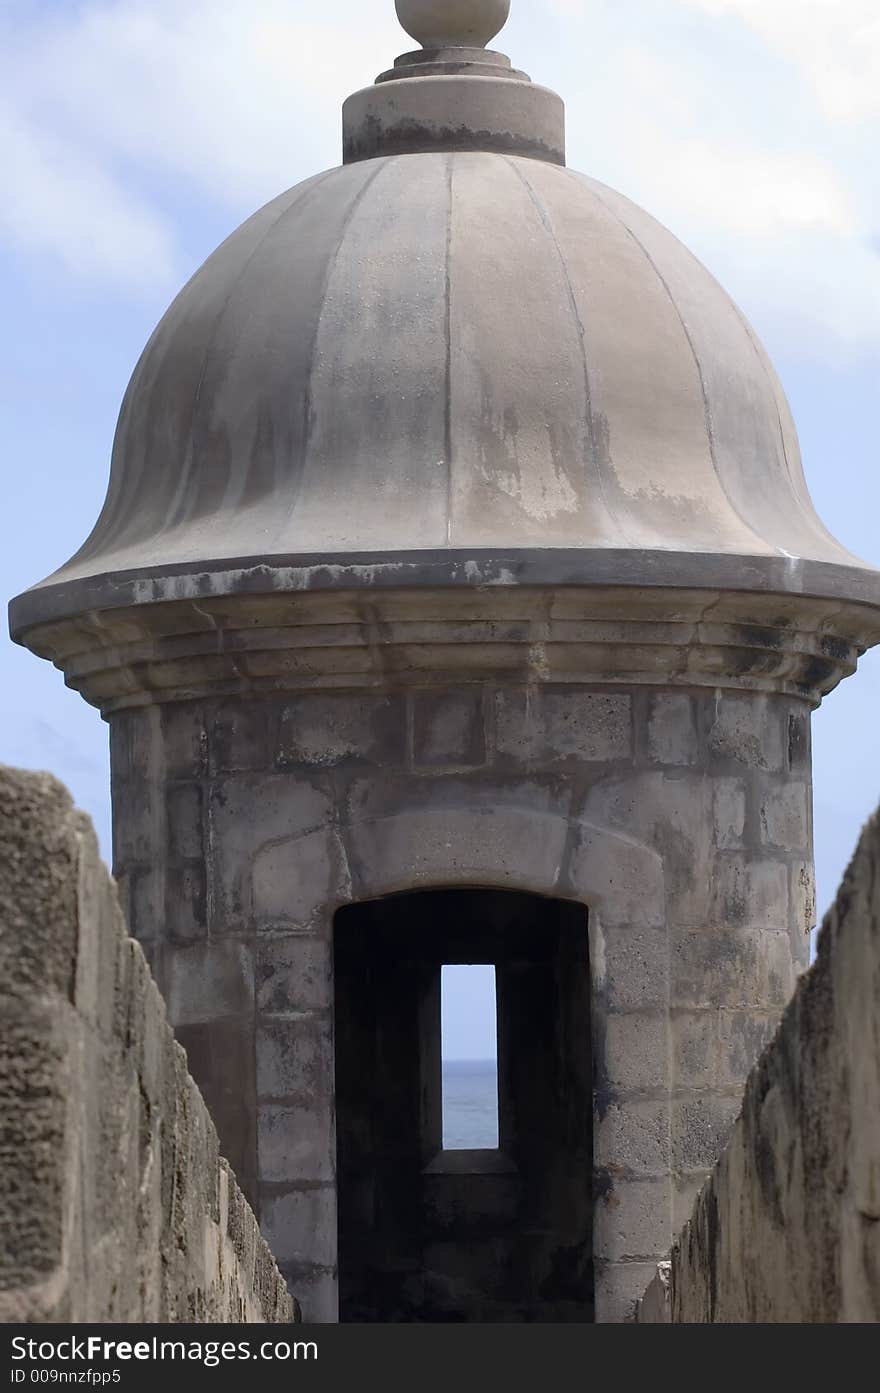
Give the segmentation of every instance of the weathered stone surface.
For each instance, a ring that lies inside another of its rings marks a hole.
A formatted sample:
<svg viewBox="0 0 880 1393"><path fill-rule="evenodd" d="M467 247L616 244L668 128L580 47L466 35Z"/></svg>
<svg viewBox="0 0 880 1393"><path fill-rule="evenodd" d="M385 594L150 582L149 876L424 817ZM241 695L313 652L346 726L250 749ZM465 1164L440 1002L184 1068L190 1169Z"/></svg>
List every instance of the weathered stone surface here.
<svg viewBox="0 0 880 1393"><path fill-rule="evenodd" d="M807 941L796 928L809 914L809 825L796 814L806 805L800 703L709 691L596 691L574 684L438 683L413 690L265 695L258 703L261 720L236 722L233 701L165 707L161 720L126 717L114 758L117 821L131 818L137 833L118 838L119 876L229 1158L252 1199L336 1181L334 1075L334 915L345 905L424 888L493 886L573 901L588 906L597 1120L594 1180L611 1214L617 1188L633 1179L668 1179L675 1201L712 1164L737 1089L791 992ZM335 1278L332 1236L321 1235L321 1261L300 1254L282 1265L322 1301ZM786 798L788 771L767 769L776 748L799 762L795 800ZM605 1281L632 1279L632 1261L597 1268L602 1303ZM410 624L430 599L411 597L394 622ZM171 741L173 777L165 776L162 741ZM507 633L529 626L512 612ZM573 608L559 623L584 625Z"/></svg>
<svg viewBox="0 0 880 1393"><path fill-rule="evenodd" d="M415 764L432 767L474 767L482 765L486 759L486 740L483 692L478 689L471 692L426 692L413 694L413 756Z"/></svg>
<svg viewBox="0 0 880 1393"><path fill-rule="evenodd" d="M880 1318L880 898L880 818L869 822L822 930L816 963L802 979L775 1036L749 1077L741 1112L724 1153L699 1194L696 1205L672 1251L671 1262L654 1281L639 1309L639 1320L693 1323L794 1322L798 1323L877 1322ZM761 1018L733 1014L720 1017L732 1053L730 1073L735 1078L765 1033ZM704 1162L718 1140L710 1135L699 1157L689 1142L688 1160ZM676 1216L690 1198L685 1188Z"/></svg>
<svg viewBox="0 0 880 1393"><path fill-rule="evenodd" d="M666 1177L654 1180L631 1180L620 1182L609 1196L600 1198L595 1217L597 1258L611 1262L626 1261L644 1261L661 1247L672 1229L672 1195L670 1178Z"/></svg>
<svg viewBox="0 0 880 1393"><path fill-rule="evenodd" d="M293 1320L296 1310L238 1187L218 1152L216 1132L165 1019L164 1006L137 944L127 938L111 880L100 863L92 829L53 778L0 770L0 1320L21 1322L276 1322ZM187 975L181 1014L191 1014L194 981L214 966L202 961ZM216 973L205 980L205 992L226 991Z"/></svg>
<svg viewBox="0 0 880 1393"><path fill-rule="evenodd" d="M696 725L694 703L686 693L660 694L651 698L647 730L648 751L652 762L663 765L692 765L698 763L701 755L701 744Z"/></svg>
<svg viewBox="0 0 880 1393"><path fill-rule="evenodd" d="M572 691L546 691L537 686L501 693L496 700L496 744L499 755L514 757L527 766L531 764L552 765L564 760L603 761L628 758L632 749L631 697Z"/></svg>

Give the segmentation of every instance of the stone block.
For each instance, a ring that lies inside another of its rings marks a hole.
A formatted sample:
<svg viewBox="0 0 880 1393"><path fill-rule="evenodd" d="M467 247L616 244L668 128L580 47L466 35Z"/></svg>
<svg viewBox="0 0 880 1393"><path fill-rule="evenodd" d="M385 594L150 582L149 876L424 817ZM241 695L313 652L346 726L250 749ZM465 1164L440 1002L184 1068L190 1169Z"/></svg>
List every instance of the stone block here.
<svg viewBox="0 0 880 1393"><path fill-rule="evenodd" d="M258 1011L271 1014L329 1009L333 1004L333 970L329 939L306 935L262 937L256 945L256 999Z"/></svg>
<svg viewBox="0 0 880 1393"><path fill-rule="evenodd" d="M704 924L709 910L713 839L712 785L701 773L682 771L644 772L602 781L591 788L584 803L583 818L592 825L615 829L631 840L649 847L662 861L666 902L665 921L671 924Z"/></svg>
<svg viewBox="0 0 880 1393"><path fill-rule="evenodd" d="M760 1004L764 999L762 993L763 933L759 930L739 929L723 926L718 928L692 929L671 929L670 934L671 978L671 997L673 1005L679 1007L702 1007L715 1010L723 1006L750 1006Z"/></svg>
<svg viewBox="0 0 880 1393"><path fill-rule="evenodd" d="M707 1093L692 1099L673 1101L672 1108L673 1165L676 1173L689 1174L702 1169L708 1172L718 1159L728 1139L741 1107L741 1098Z"/></svg>
<svg viewBox="0 0 880 1393"><path fill-rule="evenodd" d="M713 809L716 847L725 850L741 850L744 846L744 841L746 814L746 783L741 779L719 778L714 784Z"/></svg>
<svg viewBox="0 0 880 1393"><path fill-rule="evenodd" d="M609 1010L620 1011L665 1007L668 1001L670 984L668 936L660 929L613 928L603 931L601 980ZM594 973L600 965L594 962Z"/></svg>
<svg viewBox="0 0 880 1393"><path fill-rule="evenodd" d="M156 713L153 719L159 722L161 739L161 760L158 765L154 757L149 760L148 770L153 774L160 767L166 780L194 780L205 776L208 771L209 742L205 713L199 704L186 702L151 709Z"/></svg>
<svg viewBox="0 0 880 1393"><path fill-rule="evenodd" d="M413 725L413 758L416 766L437 767L475 767L484 764L486 759L486 741L482 689L470 691L446 692L415 692L412 697Z"/></svg>
<svg viewBox="0 0 880 1393"><path fill-rule="evenodd" d="M263 1020L258 1026L256 1040L257 1082L258 1097L268 1100L283 1100L292 1098L317 1100L322 1099L330 1106L334 1091L332 1034L329 1018L324 1015L303 1015L296 1018Z"/></svg>
<svg viewBox="0 0 880 1393"><path fill-rule="evenodd" d="M595 1322L603 1324L634 1323L638 1303L656 1273L656 1261L647 1263L629 1262L603 1264L597 1267L595 1307Z"/></svg>
<svg viewBox="0 0 880 1393"><path fill-rule="evenodd" d="M805 775L809 780L811 773L811 728L809 711L805 709L790 714L788 722L788 757L787 766L790 773L794 775Z"/></svg>
<svg viewBox="0 0 880 1393"><path fill-rule="evenodd" d="M163 956L163 976L170 1018L176 1026L199 1024L227 1018L252 1016L254 1007L254 973L251 945L231 940L220 940L189 947L167 947Z"/></svg>
<svg viewBox="0 0 880 1393"><path fill-rule="evenodd" d="M327 1270L300 1264L287 1265L283 1270L287 1280L289 1290L301 1309L303 1321L307 1323L336 1324L339 1318L339 1284L335 1268Z"/></svg>
<svg viewBox="0 0 880 1393"><path fill-rule="evenodd" d="M30 775L0 767L0 978L5 992L29 999L48 990L55 990L72 1000L75 988L78 941L78 886L80 846L74 826L71 799L66 790L49 775Z"/></svg>
<svg viewBox="0 0 880 1393"><path fill-rule="evenodd" d="M699 764L701 753L693 699L685 694L673 693L650 696L647 729L647 746L649 759L657 765L685 766Z"/></svg>
<svg viewBox="0 0 880 1393"><path fill-rule="evenodd" d="M654 1180L618 1180L613 1188L597 1200L594 1227L596 1257L607 1262L648 1260L666 1255L674 1235L672 1225L672 1183L669 1176Z"/></svg>
<svg viewBox="0 0 880 1393"><path fill-rule="evenodd" d="M775 772L781 771L787 758L788 712L778 699L757 695L723 693L718 700L709 737L710 752L715 761L731 761L748 767Z"/></svg>
<svg viewBox="0 0 880 1393"><path fill-rule="evenodd" d="M816 925L816 885L814 868L811 861L792 865L789 872L790 886L790 926L794 934L807 939ZM798 956L798 960L802 965L806 964L806 956Z"/></svg>
<svg viewBox="0 0 880 1393"><path fill-rule="evenodd" d="M789 869L785 863L774 861L754 861L745 856L723 855L718 858L713 889L712 919L716 924L732 927L787 928L789 923Z"/></svg>
<svg viewBox="0 0 880 1393"><path fill-rule="evenodd" d="M670 1123L670 1106L668 1101L630 1101L625 1104L611 1103L603 1117L596 1121L594 1131L595 1162L598 1169L609 1169L615 1176L654 1177L667 1175L671 1164Z"/></svg>
<svg viewBox="0 0 880 1393"><path fill-rule="evenodd" d="M344 805L344 821L353 825L393 817L403 817L428 811L437 812L464 810L470 813L494 814L509 809L567 817L571 807L571 793L562 780L552 775L499 774L496 770L427 772L420 768L411 774L351 779Z"/></svg>
<svg viewBox="0 0 880 1393"><path fill-rule="evenodd" d="M166 797L166 842L169 859L179 861L194 860L204 856L203 814L203 797L202 788L194 783L168 786Z"/></svg>
<svg viewBox="0 0 880 1393"><path fill-rule="evenodd" d="M285 1106L262 1105L258 1111L258 1141L259 1175L261 1183L290 1185L305 1182L333 1182L336 1172L336 1152L332 1097L323 1094L315 1099L305 1099L297 1105Z"/></svg>
<svg viewBox="0 0 880 1393"><path fill-rule="evenodd" d="M351 898L350 882L347 861L341 838L334 829L326 829L276 844L259 852L254 859L252 877L252 897L253 913L258 926L289 924L305 928L314 925L328 926L327 914Z"/></svg>
<svg viewBox="0 0 880 1393"><path fill-rule="evenodd" d="M789 850L804 851L808 846L810 838L810 787L801 781L773 786L765 790L760 809L761 838L764 844Z"/></svg>
<svg viewBox="0 0 880 1393"><path fill-rule="evenodd" d="M322 1186L291 1190L285 1193L263 1192L261 1202L261 1230L277 1262L282 1265L308 1263L331 1269L336 1263L337 1231L337 1211L335 1186Z"/></svg>
<svg viewBox="0 0 880 1393"><path fill-rule="evenodd" d="M115 791L118 785L128 780L148 781L156 776L158 771L164 771L165 723L158 707L147 707L140 709L115 713L110 723L111 775Z"/></svg>
<svg viewBox="0 0 880 1393"><path fill-rule="evenodd" d="M165 937L171 943L188 943L203 939L207 936L207 896L205 866L200 860L183 865L166 867L164 875L164 917Z"/></svg>
<svg viewBox="0 0 880 1393"><path fill-rule="evenodd" d="M666 1015L639 1012L623 1014L608 1014L605 1025L605 1068L606 1080L615 1097L640 1092L669 1091L669 1021Z"/></svg>
<svg viewBox="0 0 880 1393"><path fill-rule="evenodd" d="M405 765L407 750L407 727L405 699L402 695L323 693L299 697L285 706L281 719L278 753L279 767L304 766L332 767L360 763L382 764L384 768Z"/></svg>
<svg viewBox="0 0 880 1393"><path fill-rule="evenodd" d="M548 690L528 687L498 692L495 704L496 748L499 755L514 759L526 765L571 762L603 762L629 758L632 754L633 740L631 698L625 695Z"/></svg>
<svg viewBox="0 0 880 1393"><path fill-rule="evenodd" d="M671 1025L673 1044L673 1087L677 1090L707 1089L713 1087L716 1081L718 1058L718 1020L717 1011L712 1009L694 1012L675 1011Z"/></svg>
<svg viewBox="0 0 880 1393"><path fill-rule="evenodd" d="M719 1040L718 1073L717 1084L722 1087L738 1088L744 1085L750 1071L772 1038L779 1023L779 1013L735 1012L722 1012L718 1019Z"/></svg>
<svg viewBox="0 0 880 1393"><path fill-rule="evenodd" d="M250 925L252 912L250 875L253 859L261 849L329 825L333 816L333 805L328 792L313 780L291 776L242 776L221 781L212 787L210 795L210 862L214 896L212 932L241 933Z"/></svg>
<svg viewBox="0 0 880 1393"><path fill-rule="evenodd" d="M705 1172L701 1171L694 1176L681 1176L676 1178L673 1183L673 1231L675 1235L679 1235L685 1224L692 1218L697 1198L706 1181Z"/></svg>
<svg viewBox="0 0 880 1393"><path fill-rule="evenodd" d="M780 1008L787 1005L795 989L797 973L805 964L808 940L803 938L804 960L796 964L792 954L791 937L786 931L768 931L761 934L759 940L759 990L757 1000L769 1007Z"/></svg>
<svg viewBox="0 0 880 1393"><path fill-rule="evenodd" d="M219 775L270 769L273 765L278 741L278 711L275 702L252 698L216 705L211 713L209 732L210 765L212 774Z"/></svg>
<svg viewBox="0 0 880 1393"><path fill-rule="evenodd" d="M219 1160L217 1132L166 1020L164 1004L139 945L125 934L113 884L99 860L93 832L45 777L22 775L14 799L3 801L10 782L0 769L0 964L3 969L0 1045L0 1205L6 1230L0 1249L0 1322L110 1325L185 1321L234 1323L290 1320L294 1312L251 1212ZM224 1135L224 1145L246 1183L254 1172L253 1019L181 1025L181 1035ZM215 969L235 948L222 943L208 960L204 948L162 948L174 1004L185 1021L201 1015L201 1000L216 1008L229 987L230 973ZM230 1205L248 1242L232 1244L225 1219ZM39 979L33 973L32 951L39 952Z"/></svg>
<svg viewBox="0 0 880 1393"><path fill-rule="evenodd" d="M153 942L168 930L164 902L164 881L161 868L133 871L127 876L126 917L129 930L140 942Z"/></svg>
<svg viewBox="0 0 880 1393"><path fill-rule="evenodd" d="M575 831L574 843L570 854L566 878L576 898L598 910L603 926L610 930L614 926L661 928L666 922L665 884L661 860L653 850L626 836L608 832L592 825L581 824Z"/></svg>
<svg viewBox="0 0 880 1393"><path fill-rule="evenodd" d="M161 852L163 829L163 810L161 806L161 786L147 778L138 778L116 785L113 796L113 849L114 867L118 869L154 863Z"/></svg>
<svg viewBox="0 0 880 1393"><path fill-rule="evenodd" d="M557 886L569 826L564 819L523 809L489 805L484 811L467 808L422 809L352 826L345 833L352 878L352 898L366 898L425 887L436 888L459 885L493 885L527 890L538 894L553 894Z"/></svg>

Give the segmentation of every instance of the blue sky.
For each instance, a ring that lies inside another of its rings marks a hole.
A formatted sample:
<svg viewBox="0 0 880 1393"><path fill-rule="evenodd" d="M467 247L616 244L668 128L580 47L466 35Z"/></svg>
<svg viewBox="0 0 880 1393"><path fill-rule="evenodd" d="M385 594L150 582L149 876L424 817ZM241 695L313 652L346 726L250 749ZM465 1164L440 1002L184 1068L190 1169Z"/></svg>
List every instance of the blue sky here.
<svg viewBox="0 0 880 1393"><path fill-rule="evenodd" d="M260 204L307 175L338 162L340 102L411 45L394 19L392 0L342 0L319 7L302 0L0 0L0 156L5 186L0 208L0 461L3 489L0 589L7 598L56 568L85 538L102 504L118 404L141 348L176 290L224 236ZM771 353L792 402L813 497L824 520L847 547L880 566L880 479L876 421L880 396L880 9L874 0L515 0L500 48L568 102L570 164L610 183L649 208L690 245L743 306ZM106 728L52 669L0 638L0 760L56 771L93 817L109 853ZM880 798L880 657L871 654L814 719L816 845L820 908L830 900L863 821ZM462 1009L457 1037L462 1055L484 1055L483 1012Z"/></svg>

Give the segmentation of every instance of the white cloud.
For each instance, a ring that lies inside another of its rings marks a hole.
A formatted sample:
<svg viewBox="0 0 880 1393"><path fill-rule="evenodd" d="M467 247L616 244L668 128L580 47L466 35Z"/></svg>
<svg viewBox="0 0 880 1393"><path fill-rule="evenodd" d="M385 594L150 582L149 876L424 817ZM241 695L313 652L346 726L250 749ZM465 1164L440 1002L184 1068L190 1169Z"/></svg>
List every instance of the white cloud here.
<svg viewBox="0 0 880 1393"><path fill-rule="evenodd" d="M110 174L78 148L57 136L36 133L0 107L0 162L7 191L0 203L0 231L31 252L49 253L77 276L97 276L113 282L150 288L170 285L175 275L175 257L171 237L162 219L147 205L125 190Z"/></svg>
<svg viewBox="0 0 880 1393"><path fill-rule="evenodd" d="M630 193L692 244L754 316L766 313L816 355L880 341L880 260L876 253L880 203L873 171L880 132L880 8L875 0L628 0L515 0L505 48L535 75L567 97L572 162ZM304 0L87 0L74 7L34 7L25 0L9 0L0 21L3 104L8 112L0 142L13 202L0 212L0 235L54 256L76 271L142 284L145 275L172 276L178 228L191 236L201 202L229 207L229 225L284 188L339 159L340 102L410 44L395 22L392 0L339 0L322 10Z"/></svg>
<svg viewBox="0 0 880 1393"><path fill-rule="evenodd" d="M829 119L858 122L880 115L880 7L875 0L684 0L714 17L734 17L744 22L785 58L798 66L814 88Z"/></svg>

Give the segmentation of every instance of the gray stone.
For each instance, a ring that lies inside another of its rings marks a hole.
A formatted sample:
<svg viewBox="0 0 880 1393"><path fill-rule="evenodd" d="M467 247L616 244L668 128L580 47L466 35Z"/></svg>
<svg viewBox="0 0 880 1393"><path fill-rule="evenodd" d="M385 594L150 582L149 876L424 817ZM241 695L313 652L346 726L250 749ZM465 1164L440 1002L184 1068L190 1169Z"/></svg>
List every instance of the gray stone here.
<svg viewBox="0 0 880 1393"><path fill-rule="evenodd" d="M596 1254L599 1259L609 1261L643 1261L658 1251L664 1251L669 1243L672 1230L672 1201L671 1180L667 1177L656 1180L619 1180L614 1189L600 1199L596 1218L598 1233Z"/></svg>
<svg viewBox="0 0 880 1393"><path fill-rule="evenodd" d="M880 1317L880 1047L877 1006L880 975L877 890L880 861L880 821L875 817L868 825L822 930L816 963L802 978L777 1033L748 1078L741 1114L724 1153L694 1202L695 1180L682 1186L676 1221L688 1219L674 1247L664 1283L669 1294L665 1305L656 1301L656 1288L641 1305L639 1320L691 1323L876 1323ZM753 1052L763 1038L760 1018L732 1016L728 1030L734 1074L741 1069L740 1049Z"/></svg>
<svg viewBox="0 0 880 1393"><path fill-rule="evenodd" d="M407 747L405 706L403 698L371 695L324 694L303 697L285 707L282 713L278 761L280 765L331 767L341 764L370 762L393 766L405 764Z"/></svg>
<svg viewBox="0 0 880 1393"><path fill-rule="evenodd" d="M782 769L785 750L781 721L774 707L760 697L725 695L719 703L715 720L710 733L710 749L715 756L758 769L777 771Z"/></svg>
<svg viewBox="0 0 880 1393"><path fill-rule="evenodd" d="M441 693L427 692L413 694L413 751L415 765L433 766L470 767L482 765L486 758L486 747L482 692Z"/></svg>
<svg viewBox="0 0 880 1393"><path fill-rule="evenodd" d="M777 380L747 323L716 282L664 228L612 190L565 168L563 103L485 45L506 17L507 0L397 0L403 23L424 42L344 106L344 164L279 196L228 238L173 303L137 366L119 418L107 503L87 542L62 569L11 602L12 636L49 661L110 720L116 866L132 928L154 963L182 1044L245 1194L262 1196L289 1281L302 1283L313 1318L336 1318L336 1215L385 1213L357 1166L331 1172L336 1122L355 1151L386 1103L405 1214L363 1284L342 1270L343 1317L375 1317L387 1292L394 1319L510 1319L513 1300L467 1287L469 1234L511 1209L511 1171L442 1169L438 965L476 952L503 957L542 913L555 956L499 961L501 1042L557 1064L565 1041L570 1134L554 1161L554 1235L521 1234L534 1303L517 1318L583 1320L590 1299L590 1193L602 1194L608 1226L595 1259L597 1319L624 1320L667 1239L673 1187L714 1164L741 1081L803 963L815 906L809 803L809 712L880 638L880 573L848 554L820 525L802 481L796 434ZM93 953L116 921L100 914L101 880L83 872L93 850L51 837L26 793L21 830L1 806L14 875L0 866L0 959L16 1009L52 988L90 1080L84 1174L115 1177L125 1211L89 1288L90 1318L127 1319L127 1254L151 1319L227 1311L229 1294L172 1278L173 1300L157 1308L160 1262L226 1267L221 1207L227 1202L239 1273L271 1269L237 1190L224 1191L214 1131L165 1028L137 953ZM374 1001L376 1039L359 1077L375 1093L354 1103L335 1092L336 1065L347 1047L339 991ZM384 938L390 896L487 889L479 921L430 918L424 898L405 902L406 932L393 953ZM532 1123L513 1128L510 1098L500 1100L505 1147L539 1145L542 1095L501 1063ZM33 886L20 887L20 836L40 842ZM497 1275L503 1263L490 1244L471 1254L472 1272ZM450 1214L448 1227L414 1250L427 1212ZM271 1274L247 1311L280 1310ZM374 948L346 975L347 935ZM45 1140L34 1167L49 1175L51 1144ZM595 1154L584 1136L594 1091ZM568 1025L546 1005L551 980ZM144 1235L131 1198L143 1190ZM869 1173L858 1196L871 1210Z"/></svg>
<svg viewBox="0 0 880 1393"><path fill-rule="evenodd" d="M735 850L744 848L744 839L746 815L746 782L740 779L720 779L715 783L714 796L714 812L716 843L721 850Z"/></svg>
<svg viewBox="0 0 880 1393"><path fill-rule="evenodd" d="M634 1093L664 1092L667 1086L670 1025L668 1015L638 1013L610 1014L606 1022L605 1047L605 1066L607 1082L617 1097L624 1097Z"/></svg>
<svg viewBox="0 0 880 1393"><path fill-rule="evenodd" d="M695 720L693 702L687 695L675 694L651 697L647 732L649 755L653 762L663 765L692 765L698 763L701 751Z"/></svg>
<svg viewBox="0 0 880 1393"><path fill-rule="evenodd" d="M702 1169L707 1172L719 1155L728 1139L740 1110L741 1102L737 1096L725 1096L708 1092L694 1098L672 1102L672 1135L673 1163L676 1171L686 1174Z"/></svg>
<svg viewBox="0 0 880 1393"><path fill-rule="evenodd" d="M256 949L256 1003L259 1013L280 1014L329 1009L333 1003L333 978L330 946L326 939L307 935L286 935L260 939Z"/></svg>
<svg viewBox="0 0 880 1393"><path fill-rule="evenodd" d="M576 692L542 692L539 688L501 693L496 702L496 740L499 753L514 756L526 764L537 762L544 764L574 758L585 762L629 757L632 747L631 701L629 697Z"/></svg>
<svg viewBox="0 0 880 1393"><path fill-rule="evenodd" d="M167 949L163 958L163 975L170 1016L179 1027L213 1021L227 1017L240 1017L253 1014L254 974L252 950L249 945L233 941L220 941L186 948L176 947Z"/></svg>
<svg viewBox="0 0 880 1393"><path fill-rule="evenodd" d="M127 939L112 881L99 861L93 831L53 779L0 769L0 1019L3 1043L0 1056L0 1201L5 1227L0 1253L0 1321L19 1323L286 1322L295 1317L293 1304L232 1175L219 1159L216 1133L165 1018L164 1006L137 944ZM186 1015L199 974L216 1010L225 988L200 948L202 959L185 974L189 996L180 1009ZM41 955L40 975L33 975L35 949Z"/></svg>
<svg viewBox="0 0 880 1393"><path fill-rule="evenodd" d="M282 1265L297 1263L331 1267L335 1261L336 1195L334 1186L325 1185L264 1196L262 1207L262 1230L273 1253Z"/></svg>
<svg viewBox="0 0 880 1393"><path fill-rule="evenodd" d="M267 1105L260 1110L258 1129L259 1173L261 1183L290 1185L307 1182L332 1182L335 1178L335 1139L332 1119L323 1093L293 1106L282 1107Z"/></svg>
<svg viewBox="0 0 880 1393"><path fill-rule="evenodd" d="M326 1017L319 1015L301 1015L296 1017L289 1016L281 1020L264 1020L257 1030L256 1053L258 1095L268 1100L295 1098L323 1097L326 1103L332 1096L332 1058L330 1025Z"/></svg>

